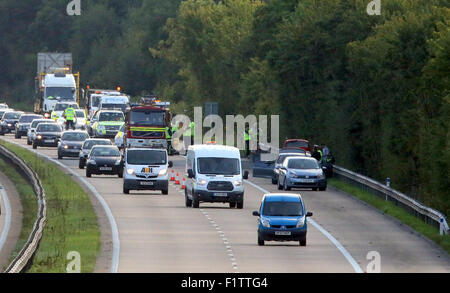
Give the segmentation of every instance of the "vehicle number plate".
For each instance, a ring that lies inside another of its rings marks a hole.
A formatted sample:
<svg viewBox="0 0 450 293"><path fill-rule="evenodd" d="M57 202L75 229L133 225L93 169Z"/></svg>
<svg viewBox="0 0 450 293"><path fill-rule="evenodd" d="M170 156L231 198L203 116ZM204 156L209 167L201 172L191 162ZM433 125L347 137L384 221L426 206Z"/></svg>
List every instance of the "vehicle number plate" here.
<svg viewBox="0 0 450 293"><path fill-rule="evenodd" d="M314 183L314 179L302 179L299 181L306 183Z"/></svg>
<svg viewBox="0 0 450 293"><path fill-rule="evenodd" d="M154 182L150 181L141 181L140 184L143 185L150 185L150 186L154 185Z"/></svg>
<svg viewBox="0 0 450 293"><path fill-rule="evenodd" d="M289 231L275 231L275 235L286 236L291 235L291 232Z"/></svg>
<svg viewBox="0 0 450 293"><path fill-rule="evenodd" d="M102 171L111 171L112 169L112 167L100 167L99 169Z"/></svg>
<svg viewBox="0 0 450 293"><path fill-rule="evenodd" d="M55 141L53 140L44 140L45 143L52 143Z"/></svg>
<svg viewBox="0 0 450 293"><path fill-rule="evenodd" d="M225 197L229 194L225 193L214 193L214 196L223 197Z"/></svg>

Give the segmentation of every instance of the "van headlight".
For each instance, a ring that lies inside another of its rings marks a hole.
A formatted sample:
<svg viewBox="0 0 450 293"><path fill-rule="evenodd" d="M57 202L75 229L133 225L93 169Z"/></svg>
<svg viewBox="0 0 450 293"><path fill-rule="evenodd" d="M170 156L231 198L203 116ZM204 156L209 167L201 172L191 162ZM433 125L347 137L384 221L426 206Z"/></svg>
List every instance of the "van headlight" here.
<svg viewBox="0 0 450 293"><path fill-rule="evenodd" d="M270 227L270 222L266 219L261 219L261 223L263 227Z"/></svg>
<svg viewBox="0 0 450 293"><path fill-rule="evenodd" d="M234 180L236 181L233 181L233 184L236 186L241 186L242 185L242 181L238 180Z"/></svg>
<svg viewBox="0 0 450 293"><path fill-rule="evenodd" d="M303 227L305 223L305 217L303 217L305 216L301 217L299 221L297 223L296 227L299 228Z"/></svg>
<svg viewBox="0 0 450 293"><path fill-rule="evenodd" d="M207 184L207 181L204 179L199 179L197 182L198 185L203 186Z"/></svg>
<svg viewBox="0 0 450 293"><path fill-rule="evenodd" d="M134 169L130 168L127 169L127 174L132 175L136 174L135 173Z"/></svg>
<svg viewBox="0 0 450 293"><path fill-rule="evenodd" d="M167 174L167 169L163 169L159 171L158 176L163 176Z"/></svg>

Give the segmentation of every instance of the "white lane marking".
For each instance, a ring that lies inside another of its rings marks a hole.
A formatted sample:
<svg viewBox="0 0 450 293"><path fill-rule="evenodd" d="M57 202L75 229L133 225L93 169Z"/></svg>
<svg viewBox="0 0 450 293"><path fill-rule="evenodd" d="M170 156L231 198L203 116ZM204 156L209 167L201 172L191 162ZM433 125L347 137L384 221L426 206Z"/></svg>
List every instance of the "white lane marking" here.
<svg viewBox="0 0 450 293"><path fill-rule="evenodd" d="M353 268L354 269L356 273L363 273L363 271L360 267L356 261L344 247L328 232L321 226L316 222L310 218L308 218L308 221L333 243L336 247L343 255ZM247 183L264 193L272 193L247 180L243 180Z"/></svg>
<svg viewBox="0 0 450 293"><path fill-rule="evenodd" d="M36 150L27 148L22 145L12 141L8 141L6 142L11 143L33 152L39 156L46 158L51 161L60 166L71 173L82 181L89 189L95 196L101 204L106 213L107 216L110 223L110 227L112 232L113 250L112 257L112 262L110 270L111 273L117 273L118 269L120 252L120 242L118 229L117 224L115 220L111 210L108 205L104 199L97 191L94 186L74 171L65 165L58 161L44 154L40 153Z"/></svg>
<svg viewBox="0 0 450 293"><path fill-rule="evenodd" d="M10 229L11 217L11 208L9 200L6 192L3 186L2 187L0 191L5 209L6 210L2 213L5 215L5 221L4 225L3 230L0 236L0 253L6 241Z"/></svg>

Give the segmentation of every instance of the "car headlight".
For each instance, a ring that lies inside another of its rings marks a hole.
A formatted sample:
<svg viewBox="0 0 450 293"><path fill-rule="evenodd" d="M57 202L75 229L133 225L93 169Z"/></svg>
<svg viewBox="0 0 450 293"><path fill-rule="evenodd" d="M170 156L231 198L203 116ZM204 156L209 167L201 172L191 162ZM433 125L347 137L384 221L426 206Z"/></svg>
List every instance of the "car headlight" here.
<svg viewBox="0 0 450 293"><path fill-rule="evenodd" d="M115 163L115 165L120 165L121 164L121 160L119 158Z"/></svg>
<svg viewBox="0 0 450 293"><path fill-rule="evenodd" d="M10 123L8 123L8 127L11 127L13 125Z"/></svg>
<svg viewBox="0 0 450 293"><path fill-rule="evenodd" d="M96 161L92 159L89 159L88 162L88 164L96 165Z"/></svg>
<svg viewBox="0 0 450 293"><path fill-rule="evenodd" d="M266 219L261 219L261 223L263 227L270 227L270 222Z"/></svg>
<svg viewBox="0 0 450 293"><path fill-rule="evenodd" d="M289 173L289 177L293 178L297 178L298 176L294 173Z"/></svg>
<svg viewBox="0 0 450 293"><path fill-rule="evenodd" d="M65 148L63 149L68 149L70 147L67 145L62 146Z"/></svg>
<svg viewBox="0 0 450 293"><path fill-rule="evenodd" d="M135 173L134 169L129 168L128 170L127 168L127 174L132 175L136 174Z"/></svg>
<svg viewBox="0 0 450 293"><path fill-rule="evenodd" d="M324 172L320 173L319 173L317 177L319 179L323 179L325 177L323 173Z"/></svg>
<svg viewBox="0 0 450 293"><path fill-rule="evenodd" d="M167 169L163 169L159 171L158 176L163 176L167 174Z"/></svg>
<svg viewBox="0 0 450 293"><path fill-rule="evenodd" d="M201 179L197 181L197 184L201 186L203 186L207 184L207 181L205 179Z"/></svg>
<svg viewBox="0 0 450 293"><path fill-rule="evenodd" d="M97 129L100 131L102 131L106 129L105 126L101 125L99 125Z"/></svg>
<svg viewBox="0 0 450 293"><path fill-rule="evenodd" d="M232 183L236 186L241 186L242 185L242 181L238 180L236 180Z"/></svg>
<svg viewBox="0 0 450 293"><path fill-rule="evenodd" d="M42 139L42 135L37 135L37 139L40 140Z"/></svg>
<svg viewBox="0 0 450 293"><path fill-rule="evenodd" d="M305 216L301 217L299 221L297 223L296 227L299 228L303 227L305 223L305 217L303 217Z"/></svg>

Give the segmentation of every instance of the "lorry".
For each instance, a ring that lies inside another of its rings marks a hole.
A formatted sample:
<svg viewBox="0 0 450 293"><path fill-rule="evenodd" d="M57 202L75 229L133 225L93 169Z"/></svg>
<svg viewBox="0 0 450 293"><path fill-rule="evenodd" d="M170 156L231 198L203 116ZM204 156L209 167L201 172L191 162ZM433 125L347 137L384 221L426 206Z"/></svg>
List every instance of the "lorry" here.
<svg viewBox="0 0 450 293"><path fill-rule="evenodd" d="M72 53L38 53L37 58L37 75L35 78L35 92L36 96L34 108L34 112L38 114L49 114L53 109L57 102L75 102L79 105L79 101L80 91L79 93L80 74L72 72Z"/></svg>
<svg viewBox="0 0 450 293"><path fill-rule="evenodd" d="M167 149L168 145L166 135L166 130L171 124L171 113L168 107L171 103L167 102L162 102L155 96L150 96L141 98L141 104L133 105L127 113L125 123L124 148L135 147L139 147L162 148Z"/></svg>
<svg viewBox="0 0 450 293"><path fill-rule="evenodd" d="M119 90L115 90L95 89L91 89L88 87L85 92L85 95L83 99L84 101L86 111L88 116L92 117L95 113L99 109L102 97L105 96L118 96L122 95Z"/></svg>

